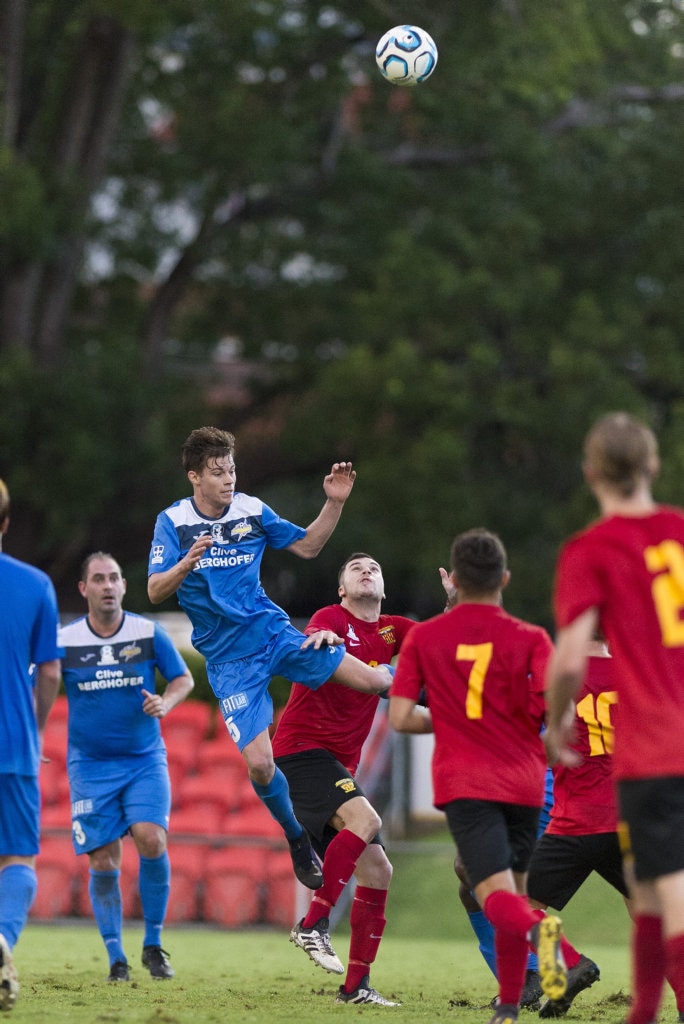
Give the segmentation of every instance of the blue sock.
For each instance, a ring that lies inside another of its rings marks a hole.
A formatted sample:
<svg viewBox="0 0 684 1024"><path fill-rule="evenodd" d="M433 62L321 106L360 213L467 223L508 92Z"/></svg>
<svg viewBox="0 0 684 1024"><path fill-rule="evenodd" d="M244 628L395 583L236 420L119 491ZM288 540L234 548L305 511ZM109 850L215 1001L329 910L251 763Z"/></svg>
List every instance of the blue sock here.
<svg viewBox="0 0 684 1024"><path fill-rule="evenodd" d="M528 956L527 971L538 971L538 963L537 954L531 951Z"/></svg>
<svg viewBox="0 0 684 1024"><path fill-rule="evenodd" d="M478 939L480 951L495 978L497 977L496 970L496 957L495 950L494 931L493 927L482 910L475 912L468 912L468 918L475 934Z"/></svg>
<svg viewBox="0 0 684 1024"><path fill-rule="evenodd" d="M26 864L11 864L0 870L0 931L12 949L15 945L24 927L37 890L37 881L35 869Z"/></svg>
<svg viewBox="0 0 684 1024"><path fill-rule="evenodd" d="M140 857L139 889L145 927L143 946L161 946L161 934L168 903L170 888L170 864L168 852L164 851L160 857L154 858Z"/></svg>
<svg viewBox="0 0 684 1024"><path fill-rule="evenodd" d="M274 777L268 785L262 785L252 781L252 785L258 797L264 804L272 816L282 827L288 840L297 839L302 833L302 827L295 816L289 793L289 788L286 778L280 769L276 765Z"/></svg>
<svg viewBox="0 0 684 1024"><path fill-rule="evenodd" d="M110 966L117 961L127 962L123 948L122 939L123 913L119 878L120 870L104 871L96 871L91 868L89 880L89 894L95 920L107 950Z"/></svg>

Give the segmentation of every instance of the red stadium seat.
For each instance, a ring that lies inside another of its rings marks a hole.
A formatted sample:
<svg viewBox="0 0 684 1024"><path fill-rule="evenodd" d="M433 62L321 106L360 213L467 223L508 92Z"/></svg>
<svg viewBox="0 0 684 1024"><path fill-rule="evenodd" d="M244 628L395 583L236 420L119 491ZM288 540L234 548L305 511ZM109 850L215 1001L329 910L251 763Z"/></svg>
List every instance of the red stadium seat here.
<svg viewBox="0 0 684 1024"><path fill-rule="evenodd" d="M64 765L57 761L52 760L40 763L39 779L42 803L43 806L48 806L59 802L59 798L62 791L62 781L66 773Z"/></svg>
<svg viewBox="0 0 684 1024"><path fill-rule="evenodd" d="M70 836L72 827L71 810L70 802L61 799L59 802L43 808L41 815L41 829L44 831L57 829L62 831L66 830Z"/></svg>
<svg viewBox="0 0 684 1024"><path fill-rule="evenodd" d="M38 884L36 896L30 912L31 918L46 919L73 915L80 881L77 865L77 860L70 838L43 838L41 842L41 850L36 860L36 869Z"/></svg>
<svg viewBox="0 0 684 1024"><path fill-rule="evenodd" d="M161 720L162 735L166 743L185 742L189 741L198 746L209 736L213 722L213 707L203 701L190 699L185 701L173 708L169 714Z"/></svg>
<svg viewBox="0 0 684 1024"><path fill-rule="evenodd" d="M228 928L238 928L259 922L261 918L261 905L265 866L264 851L254 848L229 847L208 853L205 869L202 913L203 919Z"/></svg>
<svg viewBox="0 0 684 1024"><path fill-rule="evenodd" d="M198 920L200 913L200 899L206 860L209 850L207 846L200 844L184 844L170 840L169 845L169 856L171 863L171 892L165 920L170 923Z"/></svg>
<svg viewBox="0 0 684 1024"><path fill-rule="evenodd" d="M246 770L244 761L237 747L224 730L216 738L202 743L199 750L197 760L197 770L200 774L214 770L221 766L241 765L243 774Z"/></svg>
<svg viewBox="0 0 684 1024"><path fill-rule="evenodd" d="M263 838L280 839L285 843L283 832L281 827L270 814L263 804L259 801L257 806L250 806L245 809L229 813L223 820L223 831L228 836L259 837Z"/></svg>
<svg viewBox="0 0 684 1024"><path fill-rule="evenodd" d="M293 872L292 861L288 851L267 851L265 875L266 887L264 918L267 923L286 928L290 927L296 922L298 884Z"/></svg>
<svg viewBox="0 0 684 1024"><path fill-rule="evenodd" d="M197 811L210 808L217 809L223 817L229 812L236 809L240 806L239 787L232 784L230 779L224 777L224 771L217 774L186 776L177 787L177 794L176 805L179 810L190 809Z"/></svg>
<svg viewBox="0 0 684 1024"><path fill-rule="evenodd" d="M204 836L214 836L222 834L222 826L225 816L216 806L210 807L205 806L197 810L190 808L173 810L171 815L170 826L171 833L175 835Z"/></svg>

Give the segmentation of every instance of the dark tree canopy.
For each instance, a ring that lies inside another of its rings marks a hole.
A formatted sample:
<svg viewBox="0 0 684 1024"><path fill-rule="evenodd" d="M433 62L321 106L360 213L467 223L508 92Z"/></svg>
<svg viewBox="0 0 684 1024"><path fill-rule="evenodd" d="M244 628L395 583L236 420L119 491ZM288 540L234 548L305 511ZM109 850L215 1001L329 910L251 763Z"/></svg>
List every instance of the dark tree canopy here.
<svg viewBox="0 0 684 1024"><path fill-rule="evenodd" d="M150 0L5 0L0 31L0 469L13 494L13 522L5 548L48 569L72 606L79 561L92 547L112 549L127 570L132 600L143 608L147 550L156 511L189 490L178 463L181 440L199 423L213 421L237 433L240 484L306 526L322 501L321 479L334 459L352 459L360 474L342 523L324 553L310 565L275 554L263 566L268 591L298 616L335 597L335 567L352 548L371 550L385 566L389 609L427 615L441 608L437 566L445 563L453 534L476 524L498 530L508 547L514 579L506 597L510 609L548 623L551 574L559 540L594 513L578 471L581 438L595 415L622 406L646 417L661 434L665 467L658 496L678 501L684 442L682 429L684 232L680 166L684 140L684 13L676 0L557 0L437 0L428 4L369 2ZM430 81L412 90L388 85L374 68L374 43L390 24L420 18L439 46L439 65Z"/></svg>

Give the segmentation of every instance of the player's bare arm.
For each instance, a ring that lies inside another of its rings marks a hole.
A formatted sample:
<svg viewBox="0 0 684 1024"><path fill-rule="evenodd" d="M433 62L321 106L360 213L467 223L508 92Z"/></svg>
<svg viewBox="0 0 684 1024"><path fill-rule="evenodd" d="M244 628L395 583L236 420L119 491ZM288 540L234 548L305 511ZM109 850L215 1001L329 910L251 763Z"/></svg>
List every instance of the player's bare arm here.
<svg viewBox="0 0 684 1024"><path fill-rule="evenodd" d="M573 717L568 715L568 706L573 704L584 680L589 645L596 631L598 618L596 609L590 608L568 625L558 631L554 651L549 663L547 678L546 698L548 710L547 729L543 737L550 765L557 762L571 767L578 763L578 755L571 747L573 740Z"/></svg>
<svg viewBox="0 0 684 1024"><path fill-rule="evenodd" d="M189 574L193 571L213 541L210 535L205 534L198 537L186 554L176 565L163 572L151 574L148 579L148 596L152 604L159 604L176 592Z"/></svg>
<svg viewBox="0 0 684 1024"><path fill-rule="evenodd" d="M306 639L302 644L302 649L313 647L316 649L326 646L336 647L344 644L344 639L339 636L332 630L320 630L308 635Z"/></svg>
<svg viewBox="0 0 684 1024"><path fill-rule="evenodd" d="M34 694L36 715L39 734L42 736L50 711L58 694L61 678L61 661L57 658L38 665L36 669L35 686Z"/></svg>
<svg viewBox="0 0 684 1024"><path fill-rule="evenodd" d="M351 462L334 463L330 472L324 479L324 491L326 495L326 501L317 517L306 529L306 535L289 546L288 550L305 559L311 559L318 555L336 527L344 505L351 492L356 476Z"/></svg>
<svg viewBox="0 0 684 1024"><path fill-rule="evenodd" d="M428 708L416 705L414 701L407 698L389 695L389 721L392 728L399 732L422 734L434 732L431 714Z"/></svg>
<svg viewBox="0 0 684 1024"><path fill-rule="evenodd" d="M141 692L144 698L142 708L143 712L151 717L162 718L186 698L194 687L194 681L189 671L167 682L168 683L162 695L142 689Z"/></svg>

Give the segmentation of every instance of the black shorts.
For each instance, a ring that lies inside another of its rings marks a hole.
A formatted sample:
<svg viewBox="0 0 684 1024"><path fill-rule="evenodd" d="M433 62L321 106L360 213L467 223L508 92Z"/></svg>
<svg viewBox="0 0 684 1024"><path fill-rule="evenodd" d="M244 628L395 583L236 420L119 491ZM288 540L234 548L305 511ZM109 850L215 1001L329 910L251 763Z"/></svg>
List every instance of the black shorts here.
<svg viewBox="0 0 684 1024"><path fill-rule="evenodd" d="M640 881L649 881L674 872L684 870L684 777L674 776L639 780L623 780L618 783L618 797L620 818L619 835L623 859L633 862L636 879Z"/></svg>
<svg viewBox="0 0 684 1024"><path fill-rule="evenodd" d="M627 896L627 888L623 877L621 852L616 832L605 833L574 836L557 835L545 833L538 842L532 855L527 882L527 892L531 899L561 911L594 870L623 896Z"/></svg>
<svg viewBox="0 0 684 1024"><path fill-rule="evenodd" d="M458 799L446 804L444 809L451 833L463 863L472 889L493 874L510 869L517 873L526 873L536 840L537 826L541 808L473 799Z"/></svg>
<svg viewBox="0 0 684 1024"><path fill-rule="evenodd" d="M274 760L287 779L296 816L309 833L315 850L320 857L324 856L325 850L337 833L328 823L341 805L355 797L365 797L363 790L346 768L328 751L321 749L314 749L278 757ZM377 834L370 842L385 845Z"/></svg>

